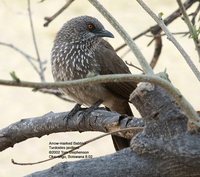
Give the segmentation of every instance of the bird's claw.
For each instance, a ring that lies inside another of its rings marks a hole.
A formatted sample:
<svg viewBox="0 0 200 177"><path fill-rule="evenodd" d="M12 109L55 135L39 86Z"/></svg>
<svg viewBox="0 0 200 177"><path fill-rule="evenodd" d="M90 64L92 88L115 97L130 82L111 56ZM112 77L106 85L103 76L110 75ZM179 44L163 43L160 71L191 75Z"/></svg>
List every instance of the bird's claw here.
<svg viewBox="0 0 200 177"><path fill-rule="evenodd" d="M72 117L81 109L81 105L80 104L76 104L72 109L67 115L68 116L64 117L64 121L66 119L70 119Z"/></svg>

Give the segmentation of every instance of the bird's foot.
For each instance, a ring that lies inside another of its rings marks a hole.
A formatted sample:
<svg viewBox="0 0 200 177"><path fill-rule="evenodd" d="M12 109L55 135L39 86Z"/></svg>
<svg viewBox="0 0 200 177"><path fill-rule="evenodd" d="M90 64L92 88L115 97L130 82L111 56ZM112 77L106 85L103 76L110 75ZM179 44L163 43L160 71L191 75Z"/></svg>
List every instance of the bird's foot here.
<svg viewBox="0 0 200 177"><path fill-rule="evenodd" d="M72 118L78 111L85 109L86 108L81 108L81 104L76 104L68 114L65 118L64 116L64 120L67 119L67 120Z"/></svg>
<svg viewBox="0 0 200 177"><path fill-rule="evenodd" d="M72 110L67 114L68 115L64 117L64 120L66 120L66 124L68 125L68 121L79 111L82 111L80 114L83 119L85 119L92 111L96 110L103 101L100 100L95 103L95 104L88 108L83 108L82 109L81 104L76 104Z"/></svg>
<svg viewBox="0 0 200 177"><path fill-rule="evenodd" d="M99 104L102 104L103 101L102 100L98 100L96 103L88 108L82 113L83 117L85 117L85 118L92 112L97 109L99 109L97 108L101 105Z"/></svg>

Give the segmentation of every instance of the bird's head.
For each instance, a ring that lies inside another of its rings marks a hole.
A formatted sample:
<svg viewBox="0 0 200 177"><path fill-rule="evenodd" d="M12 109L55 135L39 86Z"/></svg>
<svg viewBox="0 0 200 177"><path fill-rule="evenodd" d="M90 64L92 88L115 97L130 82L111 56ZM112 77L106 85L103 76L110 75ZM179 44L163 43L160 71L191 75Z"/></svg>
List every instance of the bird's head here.
<svg viewBox="0 0 200 177"><path fill-rule="evenodd" d="M95 18L88 16L81 16L72 19L65 23L61 29L58 33L57 37L58 39L63 41L72 43L90 40L91 39L97 39L103 37L109 37L113 38L114 37L112 33L106 30L105 29L103 25Z"/></svg>

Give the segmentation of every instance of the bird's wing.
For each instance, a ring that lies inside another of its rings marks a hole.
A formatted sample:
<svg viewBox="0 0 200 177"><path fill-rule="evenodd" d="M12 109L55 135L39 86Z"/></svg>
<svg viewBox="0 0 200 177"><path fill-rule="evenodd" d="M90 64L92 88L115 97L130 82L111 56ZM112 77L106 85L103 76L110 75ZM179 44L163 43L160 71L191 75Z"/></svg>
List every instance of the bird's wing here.
<svg viewBox="0 0 200 177"><path fill-rule="evenodd" d="M101 68L100 69L100 73L101 75L112 74L120 74L131 73L129 69L122 59L118 56L113 48L107 41L103 40L102 40L97 48L96 53L96 57L95 57L99 63ZM112 92L127 100L128 100L130 95L137 85L135 82L120 82L116 83L107 83L103 85Z"/></svg>

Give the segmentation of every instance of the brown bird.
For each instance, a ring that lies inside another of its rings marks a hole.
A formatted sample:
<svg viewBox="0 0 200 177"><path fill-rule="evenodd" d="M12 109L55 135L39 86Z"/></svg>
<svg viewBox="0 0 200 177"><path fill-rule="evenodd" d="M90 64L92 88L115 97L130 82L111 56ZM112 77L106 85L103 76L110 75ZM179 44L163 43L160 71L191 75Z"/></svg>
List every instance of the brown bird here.
<svg viewBox="0 0 200 177"><path fill-rule="evenodd" d="M88 16L81 16L72 19L65 23L58 33L55 39L51 58L53 78L57 81L65 81L79 79L99 75L130 73L129 69L120 57L116 53L112 46L109 43L102 39L102 37L114 37L112 33L104 29L103 25L95 18ZM89 84L85 86L75 86L66 88L62 88L62 91L73 99L80 105L84 104L85 105L90 106L101 103L111 110L122 114L126 114L132 117L132 112L128 103L129 97L132 92L136 87L136 83L132 82L121 82L119 83L93 84ZM127 139L116 136L112 136L114 144L116 150L119 150L129 146L129 142Z"/></svg>

